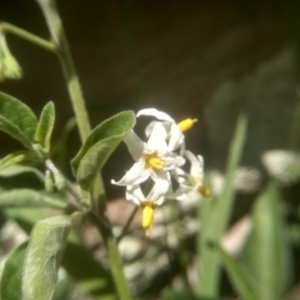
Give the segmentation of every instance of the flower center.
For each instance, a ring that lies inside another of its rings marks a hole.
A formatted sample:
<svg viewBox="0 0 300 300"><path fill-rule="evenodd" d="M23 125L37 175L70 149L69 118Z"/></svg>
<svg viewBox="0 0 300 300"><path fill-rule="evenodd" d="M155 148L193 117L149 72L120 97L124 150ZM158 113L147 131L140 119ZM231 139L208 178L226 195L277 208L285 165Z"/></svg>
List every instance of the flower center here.
<svg viewBox="0 0 300 300"><path fill-rule="evenodd" d="M163 169L165 165L164 161L162 161L158 156L157 158L157 153L153 153L148 155L149 154L144 155L145 160L146 162L146 166L147 168L151 167L155 169Z"/></svg>
<svg viewBox="0 0 300 300"><path fill-rule="evenodd" d="M185 131L189 129L193 126L193 124L197 122L199 120L195 119L188 118L182 121L177 124L181 131Z"/></svg>

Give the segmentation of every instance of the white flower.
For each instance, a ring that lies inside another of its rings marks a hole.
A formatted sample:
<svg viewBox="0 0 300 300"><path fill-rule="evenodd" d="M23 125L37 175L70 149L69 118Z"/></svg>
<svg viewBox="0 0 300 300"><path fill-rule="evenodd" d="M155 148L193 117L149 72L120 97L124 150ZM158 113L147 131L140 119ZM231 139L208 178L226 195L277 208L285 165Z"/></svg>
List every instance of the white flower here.
<svg viewBox="0 0 300 300"><path fill-rule="evenodd" d="M169 197L175 198L177 200L185 200L190 197L200 192L204 196L210 196L210 190L203 184L204 170L204 161L201 155L196 156L189 150L185 151L185 156L189 161L191 165L190 169L190 173L185 173L182 169L178 168L175 171L176 176L179 184L179 188Z"/></svg>
<svg viewBox="0 0 300 300"><path fill-rule="evenodd" d="M193 124L198 120L196 119L186 119L182 121L177 124L174 119L167 114L163 112L153 108L148 108L150 109L145 109L141 110L137 113L137 117L144 115L145 116L152 116L163 122L153 121L146 127L145 132L146 136L150 136L155 124L162 123L168 133L167 137L168 141L168 147L169 151L173 151L181 148L182 151L184 151L184 136L183 132L191 128Z"/></svg>
<svg viewBox="0 0 300 300"><path fill-rule="evenodd" d="M169 182L162 180L157 180L148 194L145 196L140 186L141 185L128 185L126 189L126 199L135 203L143 208L143 212L142 225L146 230L146 234L148 234L148 230L152 227L153 219L154 209L159 206L164 202L165 198L170 186Z"/></svg>
<svg viewBox="0 0 300 300"><path fill-rule="evenodd" d="M166 142L167 132L161 123L154 124L154 126L148 141L147 143L143 142L132 130L124 140L132 157L136 162L120 181L117 182L112 179L112 184L123 185L136 185L145 181L150 177L155 181L162 180L169 183L170 180L167 172L181 166L185 163L185 159L177 154L169 151Z"/></svg>

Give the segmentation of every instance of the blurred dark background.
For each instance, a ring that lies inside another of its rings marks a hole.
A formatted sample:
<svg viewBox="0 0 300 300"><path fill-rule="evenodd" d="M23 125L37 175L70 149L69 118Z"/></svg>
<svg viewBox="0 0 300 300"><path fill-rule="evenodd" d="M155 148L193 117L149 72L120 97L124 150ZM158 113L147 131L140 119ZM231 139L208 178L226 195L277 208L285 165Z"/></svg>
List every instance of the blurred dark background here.
<svg viewBox="0 0 300 300"><path fill-rule="evenodd" d="M136 110L147 107L154 107L166 111L179 121L187 117L198 118L199 122L187 135L188 147L197 152L206 154L208 165L223 168L225 161L213 158L227 155L228 139L217 152L210 134L209 122L205 121L205 110L212 100L216 91L226 82L234 82L238 84L248 73L255 77L255 72L261 65L270 61L295 41L298 19L295 13L296 1L285 2L277 0L206 0L174 1L148 0L143 1L131 0L99 1L59 0L57 2L77 68L93 126L115 113L125 109ZM55 127L54 142L59 136L68 119L72 117L72 110L58 60L54 55L12 35L8 35L8 42L11 50L23 68L24 78L19 81L7 81L0 83L0 89L22 100L38 114L47 101L51 100L55 102L57 113L57 122ZM0 0L0 20L13 24L45 38L49 36L43 16L36 2L32 0ZM109 186L110 178L119 179L132 162L128 155L128 161L124 161L124 145L113 156L104 171L110 197L120 196L124 190ZM3 156L13 150L20 150L18 144L1 133L0 155ZM69 140L67 158L73 157L81 146L75 129ZM276 140L272 146L281 147L284 143ZM211 122L219 117L210 114ZM68 162L66 172L70 174ZM222 115L222 109L218 112ZM263 122L269 122L266 118Z"/></svg>

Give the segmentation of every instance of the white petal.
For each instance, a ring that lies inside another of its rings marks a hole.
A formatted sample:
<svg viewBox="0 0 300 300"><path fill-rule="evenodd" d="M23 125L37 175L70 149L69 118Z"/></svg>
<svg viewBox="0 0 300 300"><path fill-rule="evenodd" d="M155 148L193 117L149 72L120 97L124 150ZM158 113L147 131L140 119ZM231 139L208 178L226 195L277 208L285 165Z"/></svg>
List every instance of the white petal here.
<svg viewBox="0 0 300 300"><path fill-rule="evenodd" d="M157 123L161 123L165 129L167 133L169 133L171 129L171 123L172 125L174 124L166 121L160 122L162 121L151 121L147 126L145 130L145 133L146 137L149 137L151 134L153 130L154 125Z"/></svg>
<svg viewBox="0 0 300 300"><path fill-rule="evenodd" d="M190 195L196 191L195 189L189 186L184 185L180 185L180 187L172 194L168 196L172 199L175 199L179 201L183 201L190 197Z"/></svg>
<svg viewBox="0 0 300 300"><path fill-rule="evenodd" d="M138 184L147 180L150 175L150 170L145 168L145 163L143 160L139 160L141 161L136 162L132 167L125 175L122 179L117 182L113 180L111 182L114 184L123 186L128 185L134 185Z"/></svg>
<svg viewBox="0 0 300 300"><path fill-rule="evenodd" d="M154 202L158 205L161 205L165 199L165 197L168 191L170 186L169 181L165 180L160 180L156 181L152 189L149 193L146 198L146 200L150 202Z"/></svg>
<svg viewBox="0 0 300 300"><path fill-rule="evenodd" d="M166 142L167 134L165 129L161 123L159 122L157 122L154 126L151 134L147 144L147 150L151 152L157 151L159 154L167 152L167 146Z"/></svg>
<svg viewBox="0 0 300 300"><path fill-rule="evenodd" d="M146 138L147 136L148 138L151 134L153 130L154 125L158 122L160 121L152 121L146 126L145 131Z"/></svg>
<svg viewBox="0 0 300 300"><path fill-rule="evenodd" d="M171 122L175 122L169 115L163 112L153 108L148 108L150 109L144 109L139 111L136 115L138 117L142 115L151 116L155 117L160 120Z"/></svg>
<svg viewBox="0 0 300 300"><path fill-rule="evenodd" d="M191 163L191 167L190 172L191 176L196 177L203 177L203 157L199 155L198 154L198 158L190 151L186 150L185 153L185 155L190 162Z"/></svg>
<svg viewBox="0 0 300 300"><path fill-rule="evenodd" d="M170 139L168 145L168 147L169 151L173 151L177 149L183 144L184 140L184 135L177 125L175 123L171 125L170 134Z"/></svg>
<svg viewBox="0 0 300 300"><path fill-rule="evenodd" d="M171 183L171 181L169 172L166 172L163 170L150 169L151 179L152 177L153 181L158 182L156 181L161 181L161 180L169 182L169 186Z"/></svg>
<svg viewBox="0 0 300 300"><path fill-rule="evenodd" d="M141 157L143 153L145 145L145 143L137 136L133 130L131 130L131 131L124 140L124 141L127 146L130 153L134 159L134 160L138 161Z"/></svg>
<svg viewBox="0 0 300 300"><path fill-rule="evenodd" d="M176 168L173 174L174 174L174 176L178 182L180 184L186 182L186 177L185 179L186 173L183 169L179 168Z"/></svg>
<svg viewBox="0 0 300 300"><path fill-rule="evenodd" d="M141 202L145 201L145 197L140 187L140 185L136 185L130 186L129 184L126 189L126 199L129 201L133 201L135 204L140 205Z"/></svg>
<svg viewBox="0 0 300 300"><path fill-rule="evenodd" d="M185 159L179 155L177 155L174 153L168 153L168 154L163 156L163 160L165 163L164 171L165 170L172 170L182 166L185 164Z"/></svg>

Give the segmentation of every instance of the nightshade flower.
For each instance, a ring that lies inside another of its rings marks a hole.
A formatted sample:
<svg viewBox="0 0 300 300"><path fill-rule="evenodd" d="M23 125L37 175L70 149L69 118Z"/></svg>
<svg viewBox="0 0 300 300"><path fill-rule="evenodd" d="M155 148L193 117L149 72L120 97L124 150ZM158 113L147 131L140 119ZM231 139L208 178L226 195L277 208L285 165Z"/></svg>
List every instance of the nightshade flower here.
<svg viewBox="0 0 300 300"><path fill-rule="evenodd" d="M202 194L204 196L210 196L210 191L203 183L204 172L203 167L204 169L204 163L203 158L200 154L196 157L191 151L185 150L185 156L189 161L191 165L190 169L190 173L187 173L178 167L175 172L179 184L179 188L170 196L178 200L184 200L198 193Z"/></svg>
<svg viewBox="0 0 300 300"><path fill-rule="evenodd" d="M154 124L154 126L147 143L143 142L132 130L124 140L132 157L136 161L132 167L119 182L112 180L113 184L124 186L131 185L137 185L145 181L150 177L152 178L154 182L161 180L170 183L170 180L167 172L181 166L185 163L185 159L181 156L173 152L169 152L166 140L167 134L165 129L161 123Z"/></svg>
<svg viewBox="0 0 300 300"><path fill-rule="evenodd" d="M146 235L148 235L149 231L153 224L154 214L154 209L163 204L165 198L170 186L169 183L164 180L157 180L150 191L146 196L139 185L128 185L126 189L126 200L132 201L143 209L142 220L142 225L146 230Z"/></svg>
<svg viewBox="0 0 300 300"><path fill-rule="evenodd" d="M183 132L191 128L196 121L197 123L197 119L192 119L188 118L178 123L176 123L174 119L167 114L163 112L153 108L148 108L150 109L145 109L141 110L137 113L137 117L144 115L145 116L152 116L161 121L162 122L156 121L152 121L146 128L145 132L146 136L150 136L155 124L162 123L168 133L167 137L168 141L168 147L169 151L173 151L180 148L184 149L184 137Z"/></svg>

